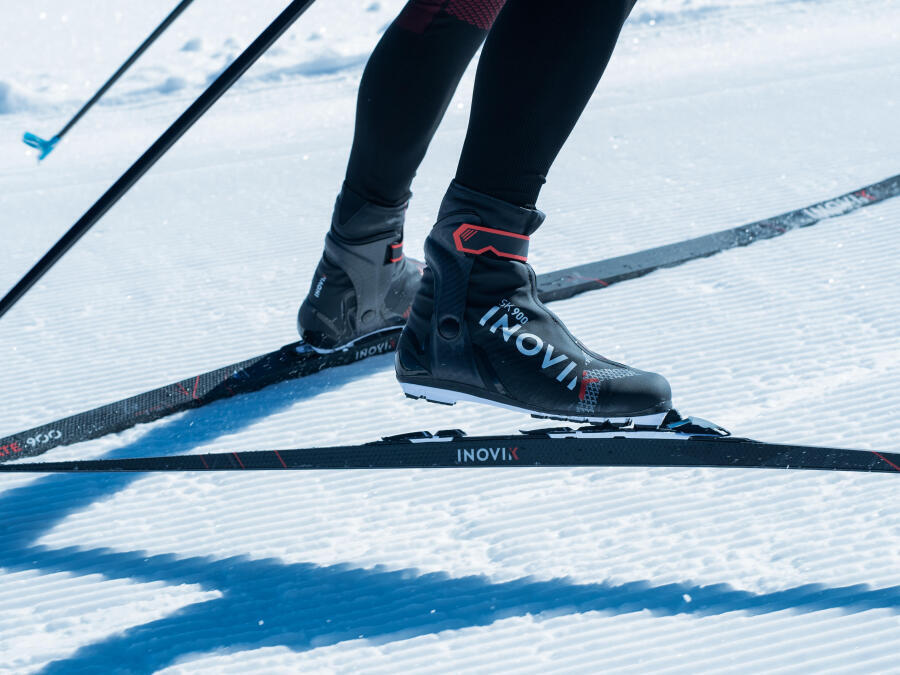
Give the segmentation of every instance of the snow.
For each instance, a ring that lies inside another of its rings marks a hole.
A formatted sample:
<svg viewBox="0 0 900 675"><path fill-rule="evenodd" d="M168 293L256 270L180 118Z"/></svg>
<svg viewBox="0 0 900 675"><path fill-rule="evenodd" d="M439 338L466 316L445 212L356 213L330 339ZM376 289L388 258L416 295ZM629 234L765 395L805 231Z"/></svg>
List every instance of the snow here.
<svg viewBox="0 0 900 675"><path fill-rule="evenodd" d="M3 476L0 483L0 672L395 672L400 671L897 672L900 523L895 477L767 470L615 469L341 472L283 475ZM0 322L0 436L270 350L295 339L294 316L316 262L351 140L356 88L368 52L402 3L317 3L211 112ZM539 205L549 216L531 247L536 269L546 271L682 240L828 199L897 173L900 8L888 0L845 3L832 0L649 0L640 2L601 85L551 173ZM899 200L894 199L773 239L552 305L579 337L608 356L664 373L672 382L678 407L756 439L900 451L896 433L900 396ZM70 2L4 3L0 21L0 289L10 287L282 8L281 1L194 3L40 166L20 139L25 130L50 137L167 13L174 3ZM390 357L376 358L50 453L56 459L331 445L411 430L462 427L472 433L502 433L536 423L515 413L463 403L451 408L406 400L393 380ZM465 131L473 71L468 72L413 186L406 250L417 255L455 164Z"/></svg>

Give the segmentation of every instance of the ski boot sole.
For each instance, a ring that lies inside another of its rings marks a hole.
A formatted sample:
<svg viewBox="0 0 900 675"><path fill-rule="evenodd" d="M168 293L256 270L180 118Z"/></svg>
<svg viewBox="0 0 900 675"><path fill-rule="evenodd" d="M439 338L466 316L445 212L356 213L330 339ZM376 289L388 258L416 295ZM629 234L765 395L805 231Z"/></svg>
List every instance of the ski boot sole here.
<svg viewBox="0 0 900 675"><path fill-rule="evenodd" d="M658 426L669 412L669 408L662 412L656 411L639 411L632 414L618 414L614 416L597 416L563 415L534 410L497 401L492 399L448 389L444 389L411 383L401 382L401 386L406 396L413 399L423 399L429 402L447 405L453 405L459 402L469 402L490 405L512 411L530 415L535 418L596 424L600 424L607 421L615 423L623 422L630 420L636 424Z"/></svg>

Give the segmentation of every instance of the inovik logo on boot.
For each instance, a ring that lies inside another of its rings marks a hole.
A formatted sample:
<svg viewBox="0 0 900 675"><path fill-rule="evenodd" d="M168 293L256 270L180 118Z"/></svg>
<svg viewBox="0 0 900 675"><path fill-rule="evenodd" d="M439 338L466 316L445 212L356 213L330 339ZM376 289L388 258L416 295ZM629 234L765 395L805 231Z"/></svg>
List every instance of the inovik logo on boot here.
<svg viewBox="0 0 900 675"><path fill-rule="evenodd" d="M326 276L322 276L318 282L316 288L314 292L314 297L319 298L327 278Z"/></svg>
<svg viewBox="0 0 900 675"><path fill-rule="evenodd" d="M556 349L553 344L547 343L540 337L532 333L526 332L518 333L529 319L518 308L504 300L502 304L505 310L497 320L489 327L489 332L497 335L507 342L516 334L514 343L518 352L526 357L535 357L540 355L541 363L541 370L553 368L557 366L561 367L555 379L568 389L573 391L578 385L578 373L573 374L567 384L563 384L566 379L578 365L568 356L562 353L554 355ZM486 312L479 321L480 326L486 326L487 322L501 309L501 305L495 305ZM519 315L513 317L513 325L510 325L510 310L518 311Z"/></svg>

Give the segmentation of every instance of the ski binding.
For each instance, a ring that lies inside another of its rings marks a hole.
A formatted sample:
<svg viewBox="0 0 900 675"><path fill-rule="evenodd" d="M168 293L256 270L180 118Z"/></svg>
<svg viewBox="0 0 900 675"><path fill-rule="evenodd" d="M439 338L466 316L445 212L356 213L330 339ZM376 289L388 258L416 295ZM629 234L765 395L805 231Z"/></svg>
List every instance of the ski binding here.
<svg viewBox="0 0 900 675"><path fill-rule="evenodd" d="M675 409L661 415L657 425L644 418L611 418L601 422L572 427L565 426L519 430L526 437L560 438L681 438L706 437L717 438L730 437L731 433L719 425L696 416L682 417ZM447 429L432 433L428 431L417 431L383 437L378 443L395 443L399 442L422 443L446 442L466 438L467 433L459 429Z"/></svg>

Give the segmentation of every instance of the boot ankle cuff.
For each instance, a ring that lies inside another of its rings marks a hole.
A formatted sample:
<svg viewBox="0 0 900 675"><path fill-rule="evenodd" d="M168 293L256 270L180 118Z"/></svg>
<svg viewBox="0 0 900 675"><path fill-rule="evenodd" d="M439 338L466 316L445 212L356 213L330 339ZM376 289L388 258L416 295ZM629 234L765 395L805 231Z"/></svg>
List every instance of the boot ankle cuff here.
<svg viewBox="0 0 900 675"><path fill-rule="evenodd" d="M331 233L344 242L354 244L361 244L389 237L402 239L404 221L408 202L392 207L380 205L366 200L345 222L341 223L340 218L341 204L345 189L349 190L346 185L336 199L331 224Z"/></svg>
<svg viewBox="0 0 900 675"><path fill-rule="evenodd" d="M538 229L545 218L545 214L539 210L522 207L464 186L454 180L450 185L445 195L438 213L438 224L450 218L458 222L462 219L473 224L514 234L528 236Z"/></svg>

